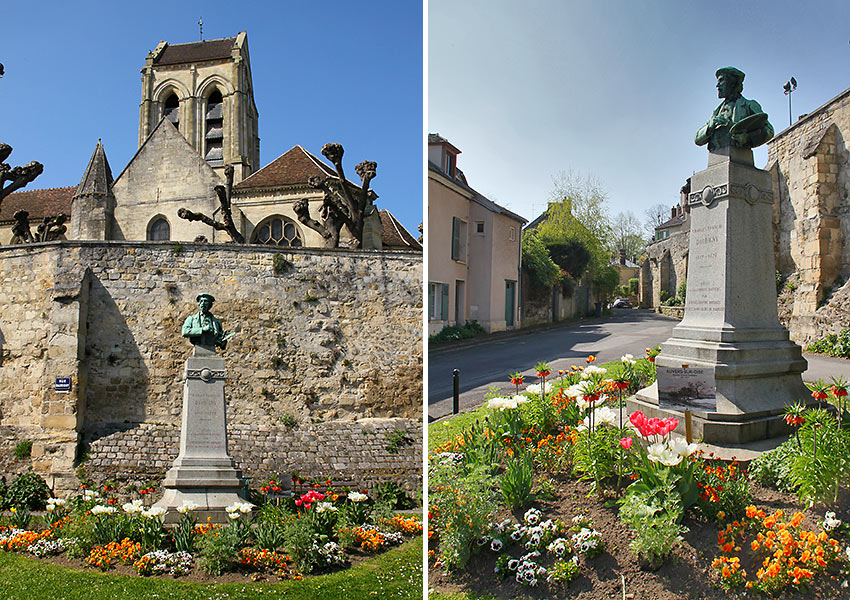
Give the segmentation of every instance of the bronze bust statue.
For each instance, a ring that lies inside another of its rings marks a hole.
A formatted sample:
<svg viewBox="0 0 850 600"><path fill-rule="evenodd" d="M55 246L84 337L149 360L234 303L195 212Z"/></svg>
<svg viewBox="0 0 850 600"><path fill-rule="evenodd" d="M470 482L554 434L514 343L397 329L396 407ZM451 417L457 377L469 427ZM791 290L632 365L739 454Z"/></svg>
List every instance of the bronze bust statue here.
<svg viewBox="0 0 850 600"><path fill-rule="evenodd" d="M213 316L210 310L215 299L210 293L200 293L196 298L199 308L199 312L189 316L185 321L182 328L182 335L190 340L193 345L210 348L217 347L225 349L227 341L233 334L226 334L220 320Z"/></svg>
<svg viewBox="0 0 850 600"><path fill-rule="evenodd" d="M774 134L773 128L758 102L744 98L741 94L743 90L744 73L734 67L724 67L716 70L718 96L724 100L713 112L709 120L697 131L694 142L698 145L708 144L708 151L713 152L729 147L750 149L759 146L772 138Z"/></svg>

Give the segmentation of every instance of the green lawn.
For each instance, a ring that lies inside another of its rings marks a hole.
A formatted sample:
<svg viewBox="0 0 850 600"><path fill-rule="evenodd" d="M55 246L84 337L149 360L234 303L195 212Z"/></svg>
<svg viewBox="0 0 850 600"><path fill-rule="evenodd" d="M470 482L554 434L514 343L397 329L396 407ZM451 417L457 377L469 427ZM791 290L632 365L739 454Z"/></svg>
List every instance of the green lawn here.
<svg viewBox="0 0 850 600"><path fill-rule="evenodd" d="M68 569L12 553L0 552L0 600L136 600L153 598L180 600L256 600L279 599L296 600L339 599L422 599L422 536L418 537L373 559L350 569L326 575L307 577L300 581L288 581L275 584L200 584L166 579L120 576L91 570L79 571Z"/></svg>

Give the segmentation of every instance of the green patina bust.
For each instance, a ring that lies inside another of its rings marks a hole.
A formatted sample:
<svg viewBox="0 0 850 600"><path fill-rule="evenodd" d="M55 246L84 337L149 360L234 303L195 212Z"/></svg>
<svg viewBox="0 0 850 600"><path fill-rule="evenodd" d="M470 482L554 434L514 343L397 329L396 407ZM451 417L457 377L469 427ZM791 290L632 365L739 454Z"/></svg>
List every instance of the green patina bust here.
<svg viewBox="0 0 850 600"><path fill-rule="evenodd" d="M716 70L718 96L724 100L713 112L709 120L696 133L694 142L698 145L707 145L710 153L730 147L750 149L765 143L773 137L775 131L757 101L745 99L741 94L743 90L744 73L734 67L726 67Z"/></svg>
<svg viewBox="0 0 850 600"><path fill-rule="evenodd" d="M189 316L185 321L182 328L182 335L190 340L193 345L211 348L216 347L225 349L227 341L234 334L226 334L220 320L213 316L210 310L215 299L210 293L200 293L196 298L199 308L199 312Z"/></svg>

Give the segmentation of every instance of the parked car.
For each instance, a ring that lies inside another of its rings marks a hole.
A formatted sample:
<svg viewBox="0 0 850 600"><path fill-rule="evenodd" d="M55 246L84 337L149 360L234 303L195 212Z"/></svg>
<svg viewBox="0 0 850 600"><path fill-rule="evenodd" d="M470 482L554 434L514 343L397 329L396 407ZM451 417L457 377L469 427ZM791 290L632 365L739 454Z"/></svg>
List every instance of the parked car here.
<svg viewBox="0 0 850 600"><path fill-rule="evenodd" d="M628 299L618 298L612 303L612 308L621 308L625 309L628 308L632 308L632 302Z"/></svg>

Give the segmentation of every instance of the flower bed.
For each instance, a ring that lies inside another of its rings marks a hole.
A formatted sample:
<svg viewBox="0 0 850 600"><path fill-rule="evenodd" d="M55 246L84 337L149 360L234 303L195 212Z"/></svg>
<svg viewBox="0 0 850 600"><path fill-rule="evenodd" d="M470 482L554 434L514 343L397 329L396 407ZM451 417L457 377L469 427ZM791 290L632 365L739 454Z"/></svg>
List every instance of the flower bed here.
<svg viewBox="0 0 850 600"><path fill-rule="evenodd" d="M372 554L396 545L421 533L421 523L414 518L395 515L391 502L370 498L365 492L332 490L317 484L296 498L276 499L257 507L246 502L227 506L228 524L198 523L193 514L199 507L189 502L178 508L180 521L171 528L164 527L165 510L145 505L149 495L121 504L112 485L104 487L103 492L86 489L68 500L48 498L44 515L35 518L24 508L10 512L5 524L0 524L0 550L20 553L57 563L146 576L191 577L196 573L203 579L233 574L253 580L301 579L304 575L344 569Z"/></svg>
<svg viewBox="0 0 850 600"><path fill-rule="evenodd" d="M619 364L596 367L591 356L585 365L552 376L545 364L537 365L539 382L521 392L522 377L512 375L517 394L488 399L489 411L454 440L433 448L429 460L429 585L439 593L462 591L501 598L550 597L681 599L727 596L840 597L850 572L850 551L844 522L850 517L846 484L850 475L847 437L836 415L821 411L798 411L800 435L776 451L783 459L768 454L753 467L756 479L738 461L726 462L671 434L678 424L675 419L650 419L639 412L626 414L622 399L653 380L656 349L648 349L647 361L625 356ZM772 478L786 481L784 492L761 483ZM812 462L829 476L812 473ZM843 394L832 395L840 404Z"/></svg>

